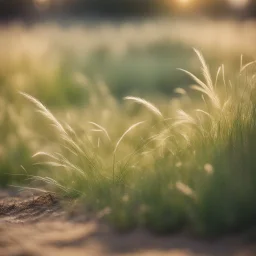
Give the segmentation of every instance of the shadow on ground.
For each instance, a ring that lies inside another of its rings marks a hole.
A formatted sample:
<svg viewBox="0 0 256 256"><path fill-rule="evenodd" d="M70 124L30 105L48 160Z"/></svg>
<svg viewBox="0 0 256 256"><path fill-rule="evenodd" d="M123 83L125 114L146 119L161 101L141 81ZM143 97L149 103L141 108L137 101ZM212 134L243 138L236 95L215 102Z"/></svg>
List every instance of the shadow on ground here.
<svg viewBox="0 0 256 256"><path fill-rule="evenodd" d="M110 229L106 224L94 218L83 218L82 213L76 213L71 219L63 209L59 201L54 195L50 194L33 195L29 194L25 196L20 194L5 191L0 193L0 255L14 256L53 255L81 255L95 256L116 255L167 256L256 256L256 245L247 242L241 237L231 237L215 241L201 241L189 238L183 235L178 235L166 237L160 237L141 230L137 230L127 234L119 234Z"/></svg>

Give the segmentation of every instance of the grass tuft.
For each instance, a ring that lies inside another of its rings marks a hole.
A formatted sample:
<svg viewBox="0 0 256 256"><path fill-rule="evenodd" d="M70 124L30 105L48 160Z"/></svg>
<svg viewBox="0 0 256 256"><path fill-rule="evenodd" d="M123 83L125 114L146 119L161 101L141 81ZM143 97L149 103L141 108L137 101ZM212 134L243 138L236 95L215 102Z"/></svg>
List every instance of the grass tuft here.
<svg viewBox="0 0 256 256"><path fill-rule="evenodd" d="M186 228L197 234L216 235L246 230L256 225L255 215L256 211L255 201L256 185L256 160L254 154L256 150L256 102L255 91L256 83L254 72L248 72L253 62L241 66L236 77L229 81L226 77L224 66L218 68L215 82L211 77L210 70L200 52L196 49L205 82L189 71L181 69L198 84L191 87L202 95L203 102L171 108L168 102L161 112L153 103L138 97L126 97L125 99L142 105L158 118L144 119L149 117L142 111L126 113L117 101L115 102L111 94L104 89L104 98L106 105L96 107L95 102L100 102L102 95L93 94L93 102L89 109L93 114L83 122L80 114L69 124L64 127L58 119L39 101L30 95L22 93L24 97L34 104L36 108L57 130L59 137L56 141L54 150L48 153L43 149L33 156L46 159L43 164L51 167L52 175L42 176L37 175L34 178L69 194L85 198L85 204L97 213L99 217L107 219L119 230L125 230L141 226L160 233L169 233ZM180 89L176 91L184 95L184 91ZM143 124L143 130L137 128ZM84 128L84 124L91 125ZM97 120L96 116L103 117ZM168 113L166 117L163 113Z"/></svg>

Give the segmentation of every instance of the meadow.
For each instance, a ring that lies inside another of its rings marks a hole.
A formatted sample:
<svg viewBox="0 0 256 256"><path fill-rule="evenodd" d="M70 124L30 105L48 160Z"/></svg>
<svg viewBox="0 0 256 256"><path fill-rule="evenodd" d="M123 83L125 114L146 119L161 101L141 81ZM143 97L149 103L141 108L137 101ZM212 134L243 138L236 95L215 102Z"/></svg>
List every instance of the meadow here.
<svg viewBox="0 0 256 256"><path fill-rule="evenodd" d="M86 210L94 212L97 217L106 219L118 230L125 231L138 227L143 227L155 232L164 234L184 230L199 235L218 235L255 229L256 161L254 155L256 145L255 76L255 22L240 23L233 21L202 21L158 20L154 21L136 21L118 24L114 23L58 25L49 23L27 27L21 24L14 24L0 29L0 81L1 85L0 112L1 141L0 156L0 184L53 191L82 200Z"/></svg>

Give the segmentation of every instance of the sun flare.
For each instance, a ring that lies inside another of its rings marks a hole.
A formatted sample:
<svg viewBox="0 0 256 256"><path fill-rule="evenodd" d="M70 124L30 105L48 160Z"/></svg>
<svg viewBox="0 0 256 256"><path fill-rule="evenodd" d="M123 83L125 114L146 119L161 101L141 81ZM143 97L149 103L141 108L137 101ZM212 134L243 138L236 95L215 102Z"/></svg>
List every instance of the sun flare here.
<svg viewBox="0 0 256 256"><path fill-rule="evenodd" d="M35 5L39 8L45 8L49 6L51 1L52 0L34 0Z"/></svg>
<svg viewBox="0 0 256 256"><path fill-rule="evenodd" d="M236 8L240 8L238 9L246 7L249 3L250 0L228 0L229 4L233 7Z"/></svg>
<svg viewBox="0 0 256 256"><path fill-rule="evenodd" d="M177 4L186 5L187 5L191 3L193 0L175 0L179 3Z"/></svg>

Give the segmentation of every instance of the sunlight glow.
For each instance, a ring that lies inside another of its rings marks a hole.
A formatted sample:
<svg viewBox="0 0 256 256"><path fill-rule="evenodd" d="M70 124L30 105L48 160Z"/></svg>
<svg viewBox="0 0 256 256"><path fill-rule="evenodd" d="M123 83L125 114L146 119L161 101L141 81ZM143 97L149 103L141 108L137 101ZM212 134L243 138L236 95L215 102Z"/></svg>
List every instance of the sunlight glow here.
<svg viewBox="0 0 256 256"><path fill-rule="evenodd" d="M51 1L52 0L34 0L35 5L39 8L45 8L49 6Z"/></svg>
<svg viewBox="0 0 256 256"><path fill-rule="evenodd" d="M177 0L178 3L184 5L186 5L192 2L192 0Z"/></svg>
<svg viewBox="0 0 256 256"><path fill-rule="evenodd" d="M244 8L245 7L249 4L249 0L228 0L229 3L232 7L240 9L240 8Z"/></svg>

